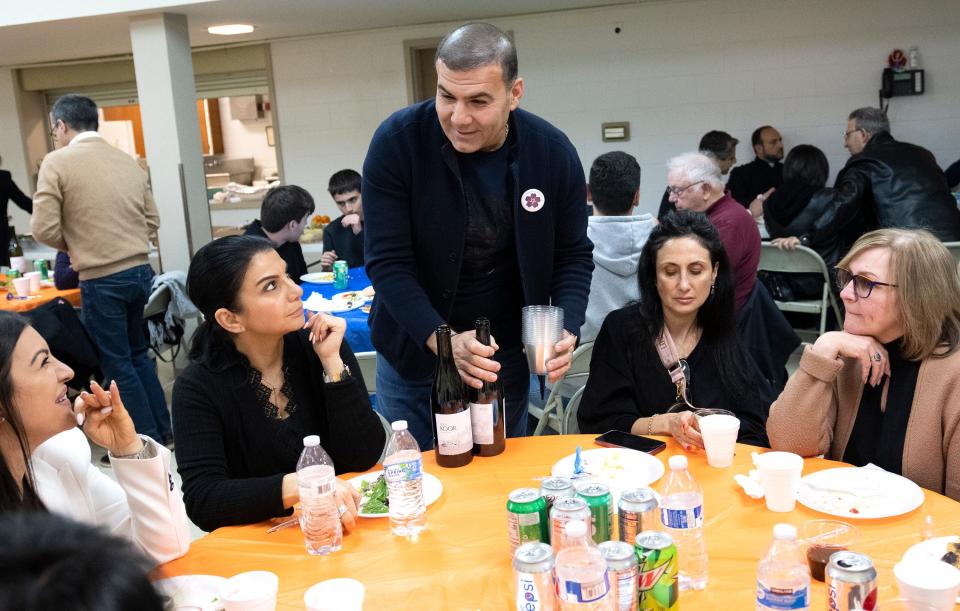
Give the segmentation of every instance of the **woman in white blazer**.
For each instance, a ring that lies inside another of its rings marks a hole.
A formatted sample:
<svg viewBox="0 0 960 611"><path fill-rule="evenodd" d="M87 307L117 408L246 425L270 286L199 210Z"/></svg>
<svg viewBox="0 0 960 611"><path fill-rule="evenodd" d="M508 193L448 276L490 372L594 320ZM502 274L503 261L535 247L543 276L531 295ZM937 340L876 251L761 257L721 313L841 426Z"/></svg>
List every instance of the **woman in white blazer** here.
<svg viewBox="0 0 960 611"><path fill-rule="evenodd" d="M190 543L189 526L181 494L170 473L170 451L145 436L138 436L114 382L108 392L95 383L70 406L65 382L73 377L73 371L51 354L45 340L20 316L0 311L0 511L44 509L97 526L131 541L159 564L186 554ZM117 483L91 464L91 453L85 436L108 450L117 478Z"/></svg>

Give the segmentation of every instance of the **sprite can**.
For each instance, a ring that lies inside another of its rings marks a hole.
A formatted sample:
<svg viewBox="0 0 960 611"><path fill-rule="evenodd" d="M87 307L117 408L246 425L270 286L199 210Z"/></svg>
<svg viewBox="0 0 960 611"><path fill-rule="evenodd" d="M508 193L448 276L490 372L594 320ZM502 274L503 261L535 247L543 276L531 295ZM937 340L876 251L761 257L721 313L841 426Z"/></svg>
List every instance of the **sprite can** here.
<svg viewBox="0 0 960 611"><path fill-rule="evenodd" d="M333 267L334 279L334 283L333 285L335 289L346 289L348 282L348 265L346 261L342 260L334 261Z"/></svg>
<svg viewBox="0 0 960 611"><path fill-rule="evenodd" d="M549 526L546 510L546 502L537 488L520 488L509 493L507 505L508 531L511 554L515 554L517 547L525 543L532 542L550 543Z"/></svg>
<svg viewBox="0 0 960 611"><path fill-rule="evenodd" d="M613 539L613 507L612 496L608 485L600 483L590 483L577 488L577 495L585 501L590 509L592 516L594 542L598 544Z"/></svg>
<svg viewBox="0 0 960 611"><path fill-rule="evenodd" d="M48 264L46 259L38 259L34 261L34 270L41 273L41 280L49 280Z"/></svg>
<svg viewBox="0 0 960 611"><path fill-rule="evenodd" d="M639 611L675 611L679 609L679 593L677 549L670 534L657 531L643 531L635 537L635 546L639 564L638 585Z"/></svg>

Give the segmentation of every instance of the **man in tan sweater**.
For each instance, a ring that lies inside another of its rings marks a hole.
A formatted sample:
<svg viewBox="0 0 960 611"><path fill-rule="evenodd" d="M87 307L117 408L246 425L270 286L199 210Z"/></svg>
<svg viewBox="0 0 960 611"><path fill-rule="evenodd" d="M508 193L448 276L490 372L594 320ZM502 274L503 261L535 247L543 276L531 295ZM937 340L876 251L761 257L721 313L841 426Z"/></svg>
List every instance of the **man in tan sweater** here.
<svg viewBox="0 0 960 611"><path fill-rule="evenodd" d="M143 331L143 309L151 290L153 272L148 263L149 237L159 226L159 217L148 184L147 176L134 159L112 146L97 134L98 116L96 104L87 97L69 94L58 99L51 112L53 123L52 133L59 148L44 157L33 202L32 232L37 240L70 255L74 269L79 273L84 323L98 345L106 381L115 380L138 431L162 443L172 443L170 418L162 388L147 353L147 343Z"/></svg>

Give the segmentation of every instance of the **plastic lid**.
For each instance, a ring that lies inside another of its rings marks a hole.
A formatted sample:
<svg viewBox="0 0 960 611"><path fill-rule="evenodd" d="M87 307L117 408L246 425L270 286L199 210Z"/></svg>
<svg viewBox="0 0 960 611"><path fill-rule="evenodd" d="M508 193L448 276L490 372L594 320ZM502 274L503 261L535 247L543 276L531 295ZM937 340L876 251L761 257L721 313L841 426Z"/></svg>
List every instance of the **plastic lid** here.
<svg viewBox="0 0 960 611"><path fill-rule="evenodd" d="M790 524L782 523L774 525L773 532L774 538L778 540L796 540L797 535L797 531L796 527Z"/></svg>
<svg viewBox="0 0 960 611"><path fill-rule="evenodd" d="M320 439L318 435L310 435L303 438L303 445L306 447L315 447L320 445Z"/></svg>
<svg viewBox="0 0 960 611"><path fill-rule="evenodd" d="M408 424L406 420L398 420L391 423L391 427L393 431L402 431L408 429Z"/></svg>
<svg viewBox="0 0 960 611"><path fill-rule="evenodd" d="M688 458L684 455L674 455L669 458L669 465L670 469L674 471L681 470L686 470L688 467Z"/></svg>
<svg viewBox="0 0 960 611"><path fill-rule="evenodd" d="M585 522L581 520L572 520L566 523L565 527L565 533L567 537L584 537L587 533L587 526Z"/></svg>

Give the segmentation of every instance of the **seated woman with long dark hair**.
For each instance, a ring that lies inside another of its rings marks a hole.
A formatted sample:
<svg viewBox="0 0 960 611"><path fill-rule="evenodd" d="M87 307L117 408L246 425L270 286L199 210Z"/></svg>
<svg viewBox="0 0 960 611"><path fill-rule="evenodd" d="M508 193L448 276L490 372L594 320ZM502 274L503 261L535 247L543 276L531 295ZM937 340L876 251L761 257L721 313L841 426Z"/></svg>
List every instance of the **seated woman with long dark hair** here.
<svg viewBox="0 0 960 611"><path fill-rule="evenodd" d="M936 237L924 230L882 229L863 235L838 265L837 274L846 311L843 331L825 333L804 350L798 367L771 408L767 428L773 448L810 456L821 454L859 466L871 463L908 478L922 486L960 501L960 336L960 282L952 255Z"/></svg>
<svg viewBox="0 0 960 611"><path fill-rule="evenodd" d="M51 353L45 340L20 315L0 311L0 512L32 510L45 510L83 522L129 540L161 564L185 554L190 544L189 527L180 491L173 485L170 473L171 452L147 436L138 436L115 382L106 390L95 383L70 406L66 384L74 372ZM87 438L108 450L116 481L91 464L91 452Z"/></svg>
<svg viewBox="0 0 960 611"><path fill-rule="evenodd" d="M187 294L205 318L194 336L190 352L191 364L178 376L173 393L173 419L178 461L188 514L198 526L208 531L226 525L251 523L286 514L299 499L295 470L305 436L318 434L338 473L367 470L377 462L385 444L385 431L371 405L356 359L344 339L345 321L326 315L313 315L305 326L300 287L287 275L285 264L268 241L252 236L227 236L206 245L195 254L187 274ZM337 494L342 523L348 530L355 525L358 495L347 484L338 480Z"/></svg>
<svg viewBox="0 0 960 611"><path fill-rule="evenodd" d="M691 411L667 412L681 400L680 393L685 386L688 402L699 408L717 408L731 411L741 420L739 441L766 446L764 429L765 399L757 390L760 376L752 376L748 358L738 339L734 314L734 290L728 260L716 229L703 214L681 211L667 215L651 234L642 251L638 275L640 301L608 314L594 343L589 375L577 417L582 432L598 433L615 429L639 435L671 434L688 449L702 446L702 439ZM681 362L683 377L675 383L656 344L660 343Z"/></svg>

